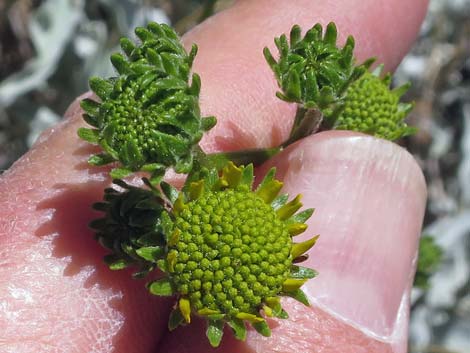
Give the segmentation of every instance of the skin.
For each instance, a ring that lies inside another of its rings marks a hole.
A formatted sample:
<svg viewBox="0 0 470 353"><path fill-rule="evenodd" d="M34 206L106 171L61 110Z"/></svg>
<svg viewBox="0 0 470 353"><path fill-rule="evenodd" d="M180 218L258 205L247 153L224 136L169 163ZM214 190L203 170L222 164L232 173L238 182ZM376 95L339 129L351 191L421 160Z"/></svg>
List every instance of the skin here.
<svg viewBox="0 0 470 353"><path fill-rule="evenodd" d="M287 191L292 194L302 193L305 206L317 208L309 223L308 234L322 234L318 243L311 251L308 264L322 274L304 287L312 303L308 308L289 300L282 301L290 316L289 320L269 320L274 333L269 340L250 330L246 342L235 341L227 331L220 349L212 350L205 339L203 323L197 321L172 333L167 332L166 323L172 300L150 297L141 282L129 279L128 273L109 271L102 263L103 250L95 243L86 223L97 215L90 210L90 205L101 198L103 188L110 184L105 168L89 168L85 161L95 150L76 137L77 127L84 126L78 104L80 97L69 108L62 123L44 133L32 149L0 177L0 333L0 352L39 352L278 352L406 352L409 294L415 267L417 243L424 211L426 192L424 178L415 161L405 150L390 142L347 132L328 132L309 137L291 146L258 171L260 176L270 166L275 165ZM284 1L240 0L230 9L208 20L184 37L186 44L197 42L200 48L194 69L202 76L201 108L204 114L217 115L219 123L204 139L202 145L206 151L236 150L241 148L274 146L286 138L293 118L293 107L274 98L276 83L261 54L262 46L271 45L274 36L286 32L296 22L306 29L315 23L335 21L342 35L350 33L355 36L359 61L375 54L391 70L397 65L416 36L428 2L400 0Z"/></svg>

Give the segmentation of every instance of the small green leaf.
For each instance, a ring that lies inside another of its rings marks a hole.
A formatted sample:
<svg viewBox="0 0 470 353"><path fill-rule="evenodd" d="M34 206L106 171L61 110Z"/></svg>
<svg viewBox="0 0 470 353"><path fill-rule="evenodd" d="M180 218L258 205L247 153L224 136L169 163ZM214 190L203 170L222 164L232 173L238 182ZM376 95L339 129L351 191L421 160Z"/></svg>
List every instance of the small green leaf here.
<svg viewBox="0 0 470 353"><path fill-rule="evenodd" d="M155 281L151 282L147 285L149 290L151 294L159 296L172 296L174 293L169 279L167 278L162 278L162 279Z"/></svg>
<svg viewBox="0 0 470 353"><path fill-rule="evenodd" d="M266 321L262 321L257 323L252 323L253 329L254 327L256 331L262 335L266 337L270 337L271 335L271 331Z"/></svg>
<svg viewBox="0 0 470 353"><path fill-rule="evenodd" d="M265 59L270 67L274 70L277 66L277 62L276 61L272 55L269 49L270 48L265 47L263 50L263 52Z"/></svg>
<svg viewBox="0 0 470 353"><path fill-rule="evenodd" d="M131 73L129 66L129 64L122 54L118 53L116 53L111 55L110 59L112 64L119 74L124 75Z"/></svg>
<svg viewBox="0 0 470 353"><path fill-rule="evenodd" d="M135 33L138 38L143 42L150 40L154 38L154 35L144 27L138 27L136 28L135 29Z"/></svg>
<svg viewBox="0 0 470 353"><path fill-rule="evenodd" d="M167 198L172 204L176 201L179 195L179 194L178 190L168 183L167 183L164 181L163 180L160 184L160 186L164 194Z"/></svg>
<svg viewBox="0 0 470 353"><path fill-rule="evenodd" d="M195 44L193 44L191 48L191 50L188 56L188 61L189 67L192 67L193 62L197 54L198 50L198 46Z"/></svg>
<svg viewBox="0 0 470 353"><path fill-rule="evenodd" d="M324 39L325 43L327 43L331 45L336 45L337 35L337 30L336 26L334 22L331 22L327 25L326 30L324 35Z"/></svg>
<svg viewBox="0 0 470 353"><path fill-rule="evenodd" d="M80 101L80 105L84 112L93 117L97 117L99 113L100 103L88 98L87 98ZM96 125L92 124L90 124L96 127L98 127Z"/></svg>
<svg viewBox="0 0 470 353"><path fill-rule="evenodd" d="M267 172L265 176L256 190L256 191L264 187L265 185L266 184L273 180L274 180L275 175L276 171L276 168L274 167Z"/></svg>
<svg viewBox="0 0 470 353"><path fill-rule="evenodd" d="M168 323L168 328L171 332L172 331L185 322L184 318L182 315L180 310L178 309L173 309L170 315Z"/></svg>
<svg viewBox="0 0 470 353"><path fill-rule="evenodd" d="M313 208L309 208L292 216L288 221L290 223L305 223L312 215L314 211L314 209Z"/></svg>
<svg viewBox="0 0 470 353"><path fill-rule="evenodd" d="M120 45L122 49L128 57L131 57L133 50L134 52L135 46L131 40L127 38L124 37L120 39Z"/></svg>
<svg viewBox="0 0 470 353"><path fill-rule="evenodd" d="M114 158L109 155L105 153L100 154L94 155L93 156L89 158L88 163L95 166L102 166L110 163L115 161Z"/></svg>
<svg viewBox="0 0 470 353"><path fill-rule="evenodd" d="M297 289L297 290L289 292L284 293L284 295L290 296L306 306L310 306L308 299L304 292L300 289Z"/></svg>
<svg viewBox="0 0 470 353"><path fill-rule="evenodd" d="M287 194L282 194L272 201L271 206L275 211L277 210L281 207L286 204L289 195Z"/></svg>
<svg viewBox="0 0 470 353"><path fill-rule="evenodd" d="M223 334L223 330L224 322L221 320L209 320L208 322L208 326L206 332L207 337L212 347L218 347L221 341Z"/></svg>
<svg viewBox="0 0 470 353"><path fill-rule="evenodd" d="M213 128L216 124L217 123L217 119L213 116L209 116L201 119L201 126L202 130L207 131L208 131Z"/></svg>
<svg viewBox="0 0 470 353"><path fill-rule="evenodd" d="M122 258L117 258L115 255L111 254L104 257L105 262L111 270L120 270L124 269L129 266L129 265L128 261Z"/></svg>
<svg viewBox="0 0 470 353"><path fill-rule="evenodd" d="M291 271L289 277L293 278L304 279L310 279L316 277L318 274L318 272L312 269L294 265L291 267Z"/></svg>
<svg viewBox="0 0 470 353"><path fill-rule="evenodd" d="M108 81L98 77L94 77L90 78L89 83L91 89L97 96L103 100L107 99L110 95L113 89L113 85Z"/></svg>
<svg viewBox="0 0 470 353"><path fill-rule="evenodd" d="M273 315L278 318L283 319L288 319L289 317L288 313L285 310L281 309L281 310L277 312L273 312Z"/></svg>
<svg viewBox="0 0 470 353"><path fill-rule="evenodd" d="M294 101L300 101L301 99L301 83L299 73L293 70L289 72L286 80L286 84L284 88L285 95Z"/></svg>
<svg viewBox="0 0 470 353"><path fill-rule="evenodd" d="M246 338L246 334L247 332L245 324L243 320L238 319L234 318L234 319L228 321L227 324L232 328L234 335L236 339L244 341Z"/></svg>
<svg viewBox="0 0 470 353"><path fill-rule="evenodd" d="M164 252L164 248L157 246L149 246L145 247L139 248L136 251L137 254L144 259L151 262L156 262L156 260L162 256Z"/></svg>
<svg viewBox="0 0 470 353"><path fill-rule="evenodd" d="M132 173L132 170L124 168L115 168L111 170L110 175L113 179L121 179L126 177Z"/></svg>
<svg viewBox="0 0 470 353"><path fill-rule="evenodd" d="M194 73L192 77L192 80L191 85L189 90L191 94L197 97L199 97L200 90L201 86L201 80L199 75L195 73Z"/></svg>
<svg viewBox="0 0 470 353"><path fill-rule="evenodd" d="M292 47L296 46L301 39L301 29L299 25L294 25L291 30L290 33L290 44Z"/></svg>
<svg viewBox="0 0 470 353"><path fill-rule="evenodd" d="M99 131L94 129L83 128L79 128L77 132L78 136L82 139L88 142L93 144L97 144L99 141Z"/></svg>

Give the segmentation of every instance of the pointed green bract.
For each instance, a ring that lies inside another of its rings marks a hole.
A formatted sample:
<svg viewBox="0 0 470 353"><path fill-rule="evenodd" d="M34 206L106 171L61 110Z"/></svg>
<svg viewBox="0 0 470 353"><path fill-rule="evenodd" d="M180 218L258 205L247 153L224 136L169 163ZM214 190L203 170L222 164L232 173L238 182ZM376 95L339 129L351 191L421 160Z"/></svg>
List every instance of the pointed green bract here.
<svg viewBox="0 0 470 353"><path fill-rule="evenodd" d="M184 318L182 315L180 310L176 309L174 309L170 314L168 325L169 330L172 331L185 322Z"/></svg>
<svg viewBox="0 0 470 353"><path fill-rule="evenodd" d="M223 330L224 322L219 320L215 321L212 320L208 322L208 325L206 333L206 334L211 346L216 347L218 347L221 341L223 334Z"/></svg>
<svg viewBox="0 0 470 353"><path fill-rule="evenodd" d="M148 286L150 293L160 296L171 296L175 293L174 292L172 288L171 283L167 278L163 278L163 279L149 283Z"/></svg>
<svg viewBox="0 0 470 353"><path fill-rule="evenodd" d="M253 323L252 325L255 329L257 332L266 337L270 337L271 335L271 331L267 323L264 320L258 323Z"/></svg>
<svg viewBox="0 0 470 353"><path fill-rule="evenodd" d="M234 318L227 322L227 323L232 329L235 337L236 339L244 341L246 338L246 329L244 321L239 319Z"/></svg>

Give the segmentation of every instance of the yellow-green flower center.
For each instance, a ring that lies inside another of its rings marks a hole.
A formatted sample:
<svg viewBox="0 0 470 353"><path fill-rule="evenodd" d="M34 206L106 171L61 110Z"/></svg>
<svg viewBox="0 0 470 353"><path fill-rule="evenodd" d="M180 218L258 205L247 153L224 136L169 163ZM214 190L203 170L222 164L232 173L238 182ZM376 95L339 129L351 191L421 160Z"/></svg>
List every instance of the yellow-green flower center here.
<svg viewBox="0 0 470 353"><path fill-rule="evenodd" d="M390 139L394 139L395 131L405 126L402 122L408 111L400 106L400 96L390 91L389 87L379 78L368 72L351 85L348 89L343 111L338 118L336 129L341 129L357 131L373 134L379 137Z"/></svg>
<svg viewBox="0 0 470 353"><path fill-rule="evenodd" d="M234 190L226 190L222 192L205 192L197 199L188 203L175 220L175 225L179 232L179 240L169 248L169 253L175 253L176 257L171 274L171 279L178 293L189 298L193 309L198 310L206 308L231 315L241 312L258 314L262 301L269 297L277 296L290 272L292 263L291 250L292 242L286 225L277 215L273 208L254 193Z"/></svg>

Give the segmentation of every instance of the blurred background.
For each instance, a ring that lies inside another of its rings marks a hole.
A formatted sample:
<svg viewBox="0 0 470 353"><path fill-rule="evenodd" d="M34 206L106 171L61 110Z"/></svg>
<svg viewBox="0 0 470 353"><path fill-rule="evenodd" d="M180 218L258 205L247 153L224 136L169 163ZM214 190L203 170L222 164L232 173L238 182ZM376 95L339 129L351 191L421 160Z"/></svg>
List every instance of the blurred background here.
<svg viewBox="0 0 470 353"><path fill-rule="evenodd" d="M403 142L419 162L427 179L429 195L423 233L432 237L443 250L442 262L431 277L427 289L414 288L412 295L412 316L410 328L410 353L470 353L470 0L431 0L429 11L415 46L399 67L395 76L395 84L400 85L410 80L413 85L404 100L415 100L416 106L409 118L409 124L419 127L419 132ZM231 0L93 0L0 0L0 173L28 150L42 130L58 122L68 105L80 94L88 89L87 80L91 75L110 76L113 72L108 58L111 52L118 51L118 41L121 36L132 36L133 27L145 25L149 21L171 23L181 34L209 15L230 5Z"/></svg>

